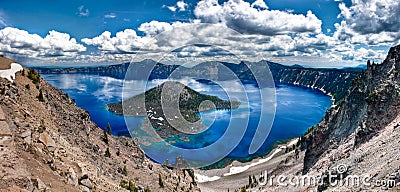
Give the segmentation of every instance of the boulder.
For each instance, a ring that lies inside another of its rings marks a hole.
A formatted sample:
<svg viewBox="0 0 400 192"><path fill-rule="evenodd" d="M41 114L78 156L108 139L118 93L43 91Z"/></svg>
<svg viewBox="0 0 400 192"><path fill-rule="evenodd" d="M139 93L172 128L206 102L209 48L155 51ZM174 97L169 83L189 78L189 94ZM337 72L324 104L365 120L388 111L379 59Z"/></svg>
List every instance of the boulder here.
<svg viewBox="0 0 400 192"><path fill-rule="evenodd" d="M2 109L0 107L0 121L5 121L6 119L5 120L5 115Z"/></svg>
<svg viewBox="0 0 400 192"><path fill-rule="evenodd" d="M8 124L6 124L8 123L4 121L0 121L0 136L12 136L12 134Z"/></svg>
<svg viewBox="0 0 400 192"><path fill-rule="evenodd" d="M46 133L41 133L39 137L39 141L42 143L47 147L49 151L54 151L56 146L56 144L54 140Z"/></svg>
<svg viewBox="0 0 400 192"><path fill-rule="evenodd" d="M93 185L91 181L88 179L83 179L85 180L81 180L80 183L81 185L86 187L90 189L90 190L93 189Z"/></svg>
<svg viewBox="0 0 400 192"><path fill-rule="evenodd" d="M26 143L31 144L31 137L32 133L31 130L28 130L26 131L21 134L21 138L23 138Z"/></svg>
<svg viewBox="0 0 400 192"><path fill-rule="evenodd" d="M70 174L68 179L68 183L72 185L77 186L78 184L78 179L77 175L72 167L71 169L70 167L69 172Z"/></svg>
<svg viewBox="0 0 400 192"><path fill-rule="evenodd" d="M80 180L86 179L90 176L89 175L88 171L85 165L81 163L78 163L79 168L81 169L81 173Z"/></svg>
<svg viewBox="0 0 400 192"><path fill-rule="evenodd" d="M40 191L46 191L47 187L45 183L38 178L34 180L33 179L33 183L36 188Z"/></svg>

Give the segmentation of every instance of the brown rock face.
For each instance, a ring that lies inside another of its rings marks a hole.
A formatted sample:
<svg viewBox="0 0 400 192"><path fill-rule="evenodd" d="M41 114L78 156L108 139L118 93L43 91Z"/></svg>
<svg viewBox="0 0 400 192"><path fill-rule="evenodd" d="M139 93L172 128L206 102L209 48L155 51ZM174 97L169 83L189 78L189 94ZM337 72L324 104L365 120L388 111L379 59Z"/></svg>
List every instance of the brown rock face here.
<svg viewBox="0 0 400 192"><path fill-rule="evenodd" d="M49 150L50 151L54 151L56 146L56 144L54 140L46 133L41 133L39 137L39 141L45 145Z"/></svg>
<svg viewBox="0 0 400 192"><path fill-rule="evenodd" d="M390 49L387 58L380 64L369 64L368 69L353 81L353 85L341 105L328 110L324 118L313 131L307 135L303 174L315 174L316 170L325 170L330 167L335 166L340 162L353 167L346 174L351 174L372 173L374 180L381 180L386 179L391 175L399 175L400 171L400 167L398 166L400 153L398 150L391 150L400 148L399 139L399 129L394 127L399 125L400 103L399 97L400 95L400 45Z"/></svg>
<svg viewBox="0 0 400 192"><path fill-rule="evenodd" d="M194 173L190 170L182 170L165 168L148 160L132 138L108 136L108 144L102 140L103 132L95 123L91 122L88 112L76 106L75 102L63 92L47 83L42 78L37 86L26 75L17 72L15 84L0 78L0 189L7 191L86 191L90 190L99 191L127 191L128 185L124 185L131 183L131 189L158 191L172 191L176 189L184 191L194 191L198 190L192 177ZM37 97L39 93L39 87L42 91L44 101L39 101ZM159 175L161 176L163 187L159 186ZM110 158L105 155L107 148L110 153Z"/></svg>
<svg viewBox="0 0 400 192"><path fill-rule="evenodd" d="M11 63L15 63L16 62L12 60L1 55L0 56L0 70L10 69L11 67Z"/></svg>
<svg viewBox="0 0 400 192"><path fill-rule="evenodd" d="M23 159L19 157L18 153L16 152L15 145L13 138L12 132L9 125L5 120L5 114L0 106L0 171L0 189L7 191L17 191L31 187L30 179L30 175L25 168L24 165Z"/></svg>

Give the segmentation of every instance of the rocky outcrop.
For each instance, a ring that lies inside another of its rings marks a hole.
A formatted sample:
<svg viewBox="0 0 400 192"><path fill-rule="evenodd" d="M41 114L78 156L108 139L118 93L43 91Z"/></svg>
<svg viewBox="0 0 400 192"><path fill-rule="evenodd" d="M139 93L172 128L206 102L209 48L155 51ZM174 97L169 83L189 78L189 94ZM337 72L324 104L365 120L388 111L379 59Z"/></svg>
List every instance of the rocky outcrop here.
<svg viewBox="0 0 400 192"><path fill-rule="evenodd" d="M390 178L388 177L400 178L399 155L399 151L391 152L393 148L398 149L400 137L398 137L400 130L397 128L400 124L399 120L400 108L400 76L398 72L400 69L400 46L391 48L386 59L380 64L372 64L368 63L367 70L354 80L348 94L340 105L332 108L328 110L323 120L308 134L305 137L303 145L306 148L304 162L303 174L311 174L315 173L317 169L327 170L329 167L336 166L341 162L353 167L345 174L359 174L373 172L372 180L382 180Z"/></svg>
<svg viewBox="0 0 400 192"><path fill-rule="evenodd" d="M265 185L246 185L243 189L248 188L252 191L400 191L400 137L400 77L399 73L400 65L400 45L390 49L387 57L381 64L367 63L367 69L355 79L343 100L339 105L331 107L326 113L322 121L308 130L304 136L300 137L296 147L290 148L282 155L273 158L264 165L257 167L257 171L267 167L269 184ZM229 182L238 182L241 178L233 178ZM281 176L285 179L280 181L275 178Z"/></svg>
<svg viewBox="0 0 400 192"><path fill-rule="evenodd" d="M319 90L326 94L330 96L335 100L335 104L339 104L343 100L352 84L352 81L361 73L362 69L328 69L320 68L322 69L310 68L288 67L282 67L282 65L270 63L270 69L275 81L282 83L300 86Z"/></svg>
<svg viewBox="0 0 400 192"><path fill-rule="evenodd" d="M147 159L142 151L133 139L124 137L117 137L107 134L107 143L102 139L105 135L101 129L94 123L90 121L90 117L88 112L76 106L74 100L60 90L50 85L42 79L36 85L27 76L27 68L22 72L18 72L13 83L0 77L0 191L92 191L118 191L137 190L141 191L148 189L152 191L197 190L196 184L190 175L191 170L168 169ZM161 177L163 186L159 186L159 177ZM37 98L41 90L43 99Z"/></svg>
<svg viewBox="0 0 400 192"><path fill-rule="evenodd" d="M12 191L21 190L25 188L32 188L32 184L30 181L31 177L30 175L24 166L24 159L20 157L17 152L15 144L13 140L13 133L10 127L6 121L6 115L0 106L0 170L1 168L0 176L1 180L0 185L0 191Z"/></svg>

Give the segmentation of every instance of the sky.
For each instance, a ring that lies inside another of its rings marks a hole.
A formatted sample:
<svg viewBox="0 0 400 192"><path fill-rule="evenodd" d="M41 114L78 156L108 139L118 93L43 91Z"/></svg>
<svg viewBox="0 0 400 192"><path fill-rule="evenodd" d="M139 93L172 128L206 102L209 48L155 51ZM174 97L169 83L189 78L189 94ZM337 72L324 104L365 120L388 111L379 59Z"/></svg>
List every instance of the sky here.
<svg viewBox="0 0 400 192"><path fill-rule="evenodd" d="M307 66L325 67L355 66L369 61L382 62L389 48L400 43L400 2L387 0L221 0L178 0L144 1L122 0L113 1L105 0L58 0L25 1L21 0L0 0L0 53L26 64L35 65L78 65L115 64L130 61L138 61L149 58L167 63L183 64L215 60L233 61L240 60L256 61L267 60L285 64L299 64Z"/></svg>

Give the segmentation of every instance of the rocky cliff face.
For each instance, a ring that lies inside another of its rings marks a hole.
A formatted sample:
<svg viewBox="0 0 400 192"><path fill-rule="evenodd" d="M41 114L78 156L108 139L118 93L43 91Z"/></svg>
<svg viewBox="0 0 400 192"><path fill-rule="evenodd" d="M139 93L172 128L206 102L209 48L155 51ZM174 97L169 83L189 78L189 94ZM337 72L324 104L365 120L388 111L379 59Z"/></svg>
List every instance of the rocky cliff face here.
<svg viewBox="0 0 400 192"><path fill-rule="evenodd" d="M319 90L332 97L336 102L336 103L340 103L346 94L352 82L362 71L362 69L340 69L308 68L304 68L300 66L287 66L271 62L265 61L261 61L256 63L250 63L254 68L253 72L257 72L257 68L258 69L262 67L268 66L274 81L276 82L310 88L314 89ZM255 79L245 64L243 62L239 64L235 64L223 63L225 65L237 74L240 79L249 80Z"/></svg>
<svg viewBox="0 0 400 192"><path fill-rule="evenodd" d="M334 99L336 104L339 104L347 93L349 88L352 84L352 82L361 72L361 70L347 69L321 69L309 68L287 67L283 67L279 65L271 63L270 68L275 81L280 81L278 82L283 83L301 86L319 90L330 96Z"/></svg>
<svg viewBox="0 0 400 192"><path fill-rule="evenodd" d="M370 173L373 180L383 180L391 179L400 182L400 153L398 149L400 146L399 139L399 124L400 102L399 98L400 90L400 77L399 73L400 67L400 46L391 48L386 59L380 64L368 64L367 70L353 82L348 94L340 105L329 110L322 121L307 135L303 146L306 148L304 163L303 174L315 174L320 169L324 170L342 164L346 164L349 168L346 174L357 174ZM380 189L378 185L373 189Z"/></svg>
<svg viewBox="0 0 400 192"><path fill-rule="evenodd" d="M133 191L137 189L142 191L146 189L153 191L176 191L197 190L192 171L165 168L148 160L142 151L132 139L124 137L116 137L107 134L91 121L88 112L76 106L74 100L60 90L52 86L41 79L39 83L35 84L28 77L28 69L23 72L18 72L14 84L5 79L0 78L0 184L0 191L91 191Z"/></svg>

